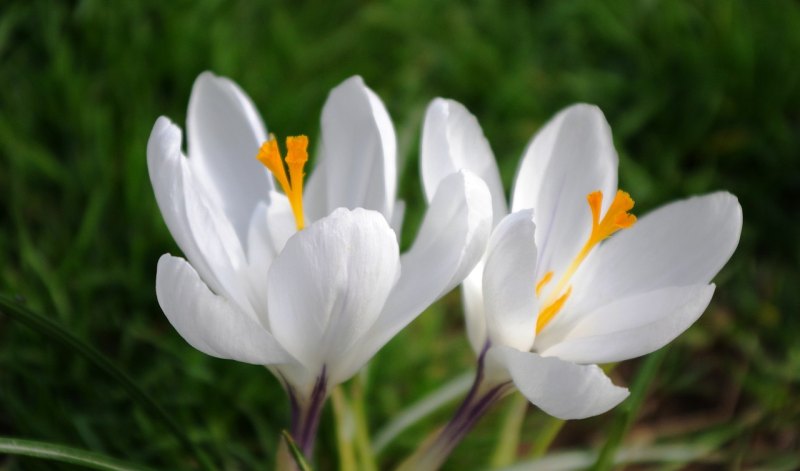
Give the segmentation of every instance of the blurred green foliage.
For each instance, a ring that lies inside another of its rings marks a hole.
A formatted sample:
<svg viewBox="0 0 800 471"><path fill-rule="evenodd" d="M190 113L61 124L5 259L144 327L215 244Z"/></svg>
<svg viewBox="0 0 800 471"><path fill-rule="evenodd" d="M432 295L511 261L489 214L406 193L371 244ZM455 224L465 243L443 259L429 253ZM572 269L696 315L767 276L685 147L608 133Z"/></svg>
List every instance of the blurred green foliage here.
<svg viewBox="0 0 800 471"><path fill-rule="evenodd" d="M477 115L497 155L505 183L510 185L520 152L532 134L561 107L580 100L600 105L612 126L620 157L620 180L642 211L682 196L726 188L739 196L746 222L738 251L719 277L715 301L700 322L671 346L629 439L636 443L716 443L713 462L728 467L783 467L800 448L800 341L800 23L800 5L790 1L475 1L459 3L428 0L313 2L255 2L212 0L161 2L5 0L0 9L0 290L23 297L30 308L51 316L115 360L186 427L187 433L227 469L263 469L271 460L289 413L279 384L260 368L211 358L193 350L172 329L156 304L153 287L156 260L165 251L177 252L157 210L145 168L145 144L157 115L183 122L192 81L204 69L233 78L253 97L270 129L280 134L318 134L319 113L329 88L357 73L383 98L397 125L404 178L400 190L409 205L404 243L410 241L423 209L417 169L418 134L425 104L436 95L458 99ZM193 461L163 426L133 404L119 387L84 360L26 328L0 316L0 433L73 445L167 469L190 469ZM474 358L464 338L456 293L432 308L379 354L371 366L367 393L370 424L377 429L404 406L473 365ZM500 411L487 418L453 457L449 469L470 469L494 447ZM596 419L568 424L555 443L560 447L598 448L612 413ZM445 410L431 421L401 436L380 459L383 464L395 463L418 444L424 431L448 416ZM321 432L319 468L330 469L335 463L332 417L327 411ZM519 457L524 457L545 418L531 412L524 424ZM53 463L0 458L0 469L54 469ZM628 383L637 364L630 361L616 370L617 382Z"/></svg>

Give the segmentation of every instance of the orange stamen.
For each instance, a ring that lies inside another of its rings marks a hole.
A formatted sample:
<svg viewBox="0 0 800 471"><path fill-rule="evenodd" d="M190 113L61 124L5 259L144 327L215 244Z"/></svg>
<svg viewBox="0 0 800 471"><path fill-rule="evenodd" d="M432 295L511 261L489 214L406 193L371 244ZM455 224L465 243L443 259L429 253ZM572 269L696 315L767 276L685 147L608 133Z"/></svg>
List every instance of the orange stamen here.
<svg viewBox="0 0 800 471"><path fill-rule="evenodd" d="M618 231L632 226L636 221L636 217L628 212L634 207L634 201L626 191L618 190L613 201L601 220L600 213L602 207L603 195L601 191L596 191L587 195L587 201L592 213L592 228L589 238L563 274L555 288L551 292L538 316L536 330L537 334L549 323L561 309L571 293L571 287L567 288L567 285L578 268L595 246ZM536 286L536 295L551 278L547 277L553 272L548 272ZM566 287L566 293L560 295Z"/></svg>
<svg viewBox="0 0 800 471"><path fill-rule="evenodd" d="M552 278L554 274L553 271L548 271L539 281L536 286L535 291L537 297L539 297L541 293L541 291L544 287Z"/></svg>
<svg viewBox="0 0 800 471"><path fill-rule="evenodd" d="M270 134L270 139L262 144L257 156L258 160L273 174L289 200L295 218L297 230L302 230L304 226L303 199L303 180L304 176L303 169L305 164L308 160L307 148L309 139L304 135L292 136L286 138L287 154L285 161L289 171L288 178L280 153L277 142L274 136Z"/></svg>

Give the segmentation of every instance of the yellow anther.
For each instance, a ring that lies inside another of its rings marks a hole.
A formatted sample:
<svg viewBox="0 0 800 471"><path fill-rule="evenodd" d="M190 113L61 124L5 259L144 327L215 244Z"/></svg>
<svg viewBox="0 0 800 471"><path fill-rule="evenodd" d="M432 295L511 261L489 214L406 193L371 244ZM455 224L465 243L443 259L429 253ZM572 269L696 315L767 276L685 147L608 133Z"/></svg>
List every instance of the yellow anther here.
<svg viewBox="0 0 800 471"><path fill-rule="evenodd" d="M289 193L290 187L289 182L284 168L277 142L274 135L270 134L270 138L262 144L257 155L257 159L273 174L285 193Z"/></svg>
<svg viewBox="0 0 800 471"><path fill-rule="evenodd" d="M600 218L603 196L602 191L595 191L586 196L592 215L592 228L589 238L565 271L555 288L551 292L544 304L544 308L540 310L537 320L536 333L540 332L562 308L571 291L571 287L567 288L568 283L581 264L596 245L618 231L632 226L636 222L636 217L628 212L634 207L634 201L626 191L618 190L613 201L602 219ZM541 288L550 280L550 272L537 284L536 293L538 297ZM566 294L559 295L566 288Z"/></svg>
<svg viewBox="0 0 800 471"><path fill-rule="evenodd" d="M303 202L302 198L303 192L304 165L308 160L307 148L308 144L308 138L304 135L287 137L286 141L287 149L287 155L285 160L289 170L292 188L292 194L288 195L297 223L298 230L302 229L304 224L303 219Z"/></svg>
<svg viewBox="0 0 800 471"><path fill-rule="evenodd" d="M541 310L537 319L536 331L537 335L555 316L562 308L570 295L572 289L570 286L565 293Z"/></svg>
<svg viewBox="0 0 800 471"><path fill-rule="evenodd" d="M289 200L295 218L297 230L304 229L304 219L302 195L303 191L304 166L308 159L307 148L309 139L304 135L287 137L286 141L287 149L286 164L289 170L288 179L275 137L271 134L269 140L263 143L256 158L273 174Z"/></svg>
<svg viewBox="0 0 800 471"><path fill-rule="evenodd" d="M308 138L304 135L297 136L290 136L286 138L287 154L285 161L290 167L294 164L298 164L302 167L308 160L307 148L308 146Z"/></svg>
<svg viewBox="0 0 800 471"><path fill-rule="evenodd" d="M536 286L535 291L537 297L539 297L541 293L541 291L544 287L552 278L554 274L553 271L548 271L539 281Z"/></svg>
<svg viewBox="0 0 800 471"><path fill-rule="evenodd" d="M587 196L587 200L592 211L593 226L591 235L588 244L591 242L593 245L605 239L619 230L630 227L635 223L636 217L628 212L634 207L634 201L626 191L618 190L613 201L610 206L603 219L598 222L600 209L603 197L602 192L598 191L592 193Z"/></svg>

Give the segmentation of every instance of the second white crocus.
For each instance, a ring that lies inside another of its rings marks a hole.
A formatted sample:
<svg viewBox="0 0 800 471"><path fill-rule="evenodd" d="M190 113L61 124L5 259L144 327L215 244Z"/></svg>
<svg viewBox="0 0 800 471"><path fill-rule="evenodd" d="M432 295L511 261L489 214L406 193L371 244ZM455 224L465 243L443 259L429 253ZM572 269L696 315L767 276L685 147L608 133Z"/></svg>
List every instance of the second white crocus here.
<svg viewBox="0 0 800 471"><path fill-rule="evenodd" d="M285 165L276 139L269 137L251 100L231 81L205 72L195 82L188 109L188 157L182 152L182 131L163 116L155 124L148 145L148 168L160 211L186 259L166 254L159 259L156 286L159 303L173 326L193 347L212 356L267 366L282 380L297 410L293 432L303 450L309 452L321 406L329 390L357 372L383 345L441 295L458 285L482 256L491 227L491 198L483 180L462 171L446 178L432 200L415 242L408 252L400 256L395 229L403 217L396 200L395 133L383 104L358 76L347 80L331 92L322 113L322 136L317 168L304 190L303 173L308 142L304 135L287 139Z"/></svg>
<svg viewBox="0 0 800 471"><path fill-rule="evenodd" d="M492 194L496 224L484 259L462 286L470 342L485 364L485 384L500 385L510 380L531 402L549 414L564 419L577 419L603 413L628 397L627 389L615 386L596 364L615 362L644 355L664 346L696 321L708 305L715 287L711 280L729 259L738 244L742 222L741 208L735 197L725 191L679 201L654 210L638 220L630 213L634 203L630 196L617 188L617 157L609 127L600 109L585 104L568 107L543 126L524 151L512 191L511 214L506 215L505 198L493 155L476 119L463 106L451 100L437 99L428 108L423 135L421 163L424 187L430 201L446 175L469 168L485 180Z"/></svg>

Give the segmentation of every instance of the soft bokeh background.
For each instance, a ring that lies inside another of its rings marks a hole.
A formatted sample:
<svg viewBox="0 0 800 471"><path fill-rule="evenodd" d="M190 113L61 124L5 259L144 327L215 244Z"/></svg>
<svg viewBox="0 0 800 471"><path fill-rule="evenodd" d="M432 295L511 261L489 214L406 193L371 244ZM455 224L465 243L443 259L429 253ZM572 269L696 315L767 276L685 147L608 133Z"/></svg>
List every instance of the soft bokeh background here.
<svg viewBox="0 0 800 471"><path fill-rule="evenodd" d="M800 448L800 203L800 7L793 1L704 1L444 2L432 0L315 2L144 1L140 2L5 0L0 9L0 292L21 296L30 308L53 318L112 358L183 425L191 437L227 470L270 468L279 432L289 422L286 401L276 381L262 368L209 358L188 346L173 330L157 306L153 289L156 260L164 251L178 252L156 208L145 165L145 145L154 119L163 114L182 124L193 79L204 69L233 78L253 97L270 129L281 135L307 133L316 140L321 107L331 86L357 73L384 99L398 130L403 179L400 192L410 205L403 242L411 240L423 208L417 168L419 131L426 102L439 95L458 99L478 116L497 156L507 188L527 140L557 110L578 100L600 105L611 125L620 156L620 184L635 197L639 213L676 198L725 188L737 195L743 205L745 224L739 249L716 280L719 286L712 305L697 324L667 348L641 409L630 412L623 408L592 420L568 423L555 439L553 450L600 448L607 428L627 412L635 418L622 446L703 445L713 451L695 459L691 469L795 469ZM115 382L70 350L0 314L0 433L73 445L165 469L191 469L194 461L161 424L132 402ZM377 431L402 409L472 367L474 359L464 337L457 292L433 307L378 355L371 365L366 392L370 427ZM447 469L483 469L496 445L508 404L500 404L455 453ZM383 467L396 463L453 410L450 405L396 439L378 458ZM552 422L530 409L522 426L517 458L525 461ZM325 410L318 448L318 467L329 470L337 465L331 411ZM0 457L0 469L73 469L35 460ZM642 362L632 360L614 370L615 382L631 385ZM678 463L645 465L657 469L683 466Z"/></svg>

